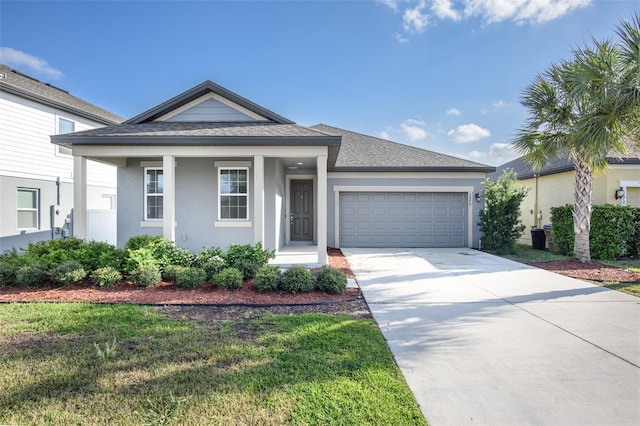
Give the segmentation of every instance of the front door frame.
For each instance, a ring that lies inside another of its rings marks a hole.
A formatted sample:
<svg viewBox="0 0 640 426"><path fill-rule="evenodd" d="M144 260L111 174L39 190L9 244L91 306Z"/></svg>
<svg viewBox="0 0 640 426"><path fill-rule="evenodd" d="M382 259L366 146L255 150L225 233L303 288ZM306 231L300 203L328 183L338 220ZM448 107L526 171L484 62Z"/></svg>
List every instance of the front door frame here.
<svg viewBox="0 0 640 426"><path fill-rule="evenodd" d="M290 225L291 205L291 195L292 197L291 184L291 180L312 180L313 184L313 228L312 232L313 234L313 243L317 244L317 201L317 175L305 174L301 174L299 175L286 175L286 182L285 186L286 202L285 227L286 231L286 244L290 244L291 240L291 229Z"/></svg>

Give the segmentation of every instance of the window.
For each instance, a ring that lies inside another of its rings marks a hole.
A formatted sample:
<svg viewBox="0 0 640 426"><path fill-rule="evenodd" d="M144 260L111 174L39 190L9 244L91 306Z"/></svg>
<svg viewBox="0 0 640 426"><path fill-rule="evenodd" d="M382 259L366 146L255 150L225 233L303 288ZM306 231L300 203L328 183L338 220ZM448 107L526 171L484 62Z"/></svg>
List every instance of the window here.
<svg viewBox="0 0 640 426"><path fill-rule="evenodd" d="M62 134L71 133L75 131L75 124L73 121L58 117L58 128L57 133L58 135ZM57 153L69 155L72 155L72 150L68 148L57 145Z"/></svg>
<svg viewBox="0 0 640 426"><path fill-rule="evenodd" d="M163 172L162 168L145 168L145 185L144 189L145 195L144 199L145 207L145 220L163 220Z"/></svg>
<svg viewBox="0 0 640 426"><path fill-rule="evenodd" d="M17 193L17 229L39 229L39 190L37 189L18 188Z"/></svg>
<svg viewBox="0 0 640 426"><path fill-rule="evenodd" d="M248 220L248 168L219 168L219 216L220 220Z"/></svg>

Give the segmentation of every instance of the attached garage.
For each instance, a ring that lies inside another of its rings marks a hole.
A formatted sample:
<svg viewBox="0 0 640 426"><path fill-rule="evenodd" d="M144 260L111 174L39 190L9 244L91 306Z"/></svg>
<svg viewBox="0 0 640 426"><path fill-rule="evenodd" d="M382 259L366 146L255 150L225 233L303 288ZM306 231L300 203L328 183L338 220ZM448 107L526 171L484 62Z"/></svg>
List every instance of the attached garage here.
<svg viewBox="0 0 640 426"><path fill-rule="evenodd" d="M467 247L469 230L469 208L467 192L341 192L339 198L339 239L341 247Z"/></svg>

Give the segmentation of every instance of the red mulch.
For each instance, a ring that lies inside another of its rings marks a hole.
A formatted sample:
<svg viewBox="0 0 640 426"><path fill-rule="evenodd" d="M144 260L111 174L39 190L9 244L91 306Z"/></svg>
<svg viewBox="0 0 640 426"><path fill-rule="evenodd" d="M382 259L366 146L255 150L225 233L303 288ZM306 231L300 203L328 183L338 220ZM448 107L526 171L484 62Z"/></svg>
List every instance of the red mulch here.
<svg viewBox="0 0 640 426"><path fill-rule="evenodd" d="M252 280L243 285L240 289L232 291L206 283L194 290L188 290L177 287L174 283L162 282L150 288L140 288L129 282L120 282L112 288L99 288L88 282L61 287L47 286L38 289L14 288L0 289L0 302L61 302L80 301L104 303L132 303L162 305L169 304L215 304L232 305L237 304L260 305L286 305L309 304L326 302L335 303L353 300L360 296L360 289L348 289L342 294L333 295L317 292L291 294L275 292L262 293L255 290ZM350 278L354 277L345 258L339 249L329 249L329 261L330 265L342 271Z"/></svg>
<svg viewBox="0 0 640 426"><path fill-rule="evenodd" d="M631 282L640 282L640 273L635 272L595 262L586 263L570 260L564 260L562 261L540 262L529 263L530 265L538 268L547 270L575 278L584 279L601 282L608 281Z"/></svg>

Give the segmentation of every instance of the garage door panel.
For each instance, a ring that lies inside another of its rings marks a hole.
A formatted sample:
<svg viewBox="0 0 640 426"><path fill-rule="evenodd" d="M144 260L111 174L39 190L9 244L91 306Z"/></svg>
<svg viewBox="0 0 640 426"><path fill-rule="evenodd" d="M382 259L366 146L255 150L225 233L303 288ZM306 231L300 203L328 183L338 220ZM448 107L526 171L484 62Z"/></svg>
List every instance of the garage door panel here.
<svg viewBox="0 0 640 426"><path fill-rule="evenodd" d="M466 247L468 228L467 193L394 193L374 192L372 193L340 193L340 245L346 247Z"/></svg>

